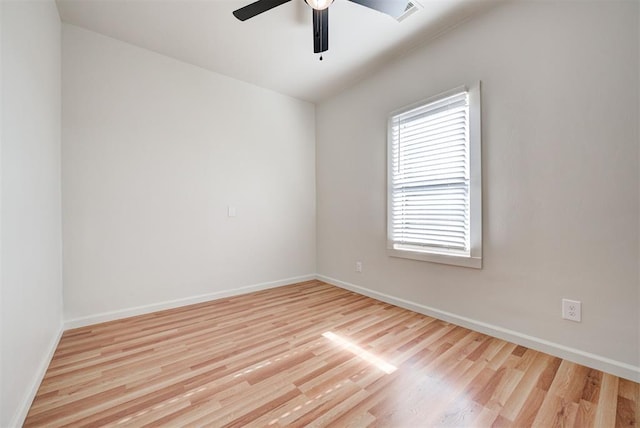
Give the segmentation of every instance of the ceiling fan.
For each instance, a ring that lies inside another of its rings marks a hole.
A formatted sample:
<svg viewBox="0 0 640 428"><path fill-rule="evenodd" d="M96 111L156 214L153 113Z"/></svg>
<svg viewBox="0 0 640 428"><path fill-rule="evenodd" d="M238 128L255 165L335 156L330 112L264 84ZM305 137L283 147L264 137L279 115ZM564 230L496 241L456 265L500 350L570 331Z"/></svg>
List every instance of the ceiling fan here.
<svg viewBox="0 0 640 428"><path fill-rule="evenodd" d="M312 9L313 35L314 53L320 53L328 50L328 9L334 0L304 0ZM409 0L348 0L352 2L383 13L391 16L397 19L404 13L409 3ZM242 22L246 20L290 1L292 0L258 0L250 4L234 11L233 15Z"/></svg>

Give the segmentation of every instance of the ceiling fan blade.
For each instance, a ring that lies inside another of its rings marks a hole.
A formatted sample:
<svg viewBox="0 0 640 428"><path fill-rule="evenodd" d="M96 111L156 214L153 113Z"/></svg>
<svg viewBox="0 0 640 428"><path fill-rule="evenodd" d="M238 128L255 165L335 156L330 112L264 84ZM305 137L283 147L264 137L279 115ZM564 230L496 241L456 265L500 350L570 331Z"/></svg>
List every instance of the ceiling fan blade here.
<svg viewBox="0 0 640 428"><path fill-rule="evenodd" d="M290 1L291 0L259 0L234 11L233 14L235 17L241 21L244 21L255 16L281 5Z"/></svg>
<svg viewBox="0 0 640 428"><path fill-rule="evenodd" d="M328 14L329 8L321 10L312 9L313 17L313 29L314 49L314 53L318 53L323 52L328 50Z"/></svg>
<svg viewBox="0 0 640 428"><path fill-rule="evenodd" d="M409 0L349 0L352 2L378 11L391 16L396 19L400 17L405 11L409 3Z"/></svg>

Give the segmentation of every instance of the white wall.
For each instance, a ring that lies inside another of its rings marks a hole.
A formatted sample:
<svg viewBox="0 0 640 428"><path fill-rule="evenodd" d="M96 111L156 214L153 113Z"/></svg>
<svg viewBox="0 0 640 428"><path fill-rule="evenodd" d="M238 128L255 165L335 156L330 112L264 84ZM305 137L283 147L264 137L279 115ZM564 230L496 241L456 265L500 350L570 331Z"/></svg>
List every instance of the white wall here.
<svg viewBox="0 0 640 428"><path fill-rule="evenodd" d="M92 322L100 319L138 312L130 308L156 309L159 304L201 295L218 296L245 287L291 281L315 271L315 111L313 105L210 72L65 23L63 32L63 211L65 319ZM235 205L238 217L227 217L227 205Z"/></svg>
<svg viewBox="0 0 640 428"><path fill-rule="evenodd" d="M3 0L0 4L1 16L2 88L0 197L1 209L0 269L1 273L0 426L5 427L21 424L59 337L62 327L61 218L60 171L60 94L61 82L60 22L54 1L11 2Z"/></svg>
<svg viewBox="0 0 640 428"><path fill-rule="evenodd" d="M638 2L582 2L517 2L504 4L448 33L395 62L364 82L317 106L317 135L318 273L341 282L453 314L454 318L530 336L541 345L548 341L612 364L640 379L638 292L639 229L638 106L639 89L638 32ZM477 270L388 257L385 253L386 153L386 119L389 112L448 89L478 80L483 81L483 131L484 269ZM560 320L560 301L564 297L583 301L582 323ZM363 260L364 273L354 271L355 260Z"/></svg>

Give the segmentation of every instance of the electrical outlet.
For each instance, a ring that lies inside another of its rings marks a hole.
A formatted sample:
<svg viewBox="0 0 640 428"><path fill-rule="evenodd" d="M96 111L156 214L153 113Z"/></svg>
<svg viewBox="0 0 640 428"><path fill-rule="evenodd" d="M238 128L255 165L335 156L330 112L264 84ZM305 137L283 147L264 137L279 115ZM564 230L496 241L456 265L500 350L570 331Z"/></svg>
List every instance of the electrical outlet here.
<svg viewBox="0 0 640 428"><path fill-rule="evenodd" d="M355 271L361 273L362 273L362 263L361 261L357 261L355 264Z"/></svg>
<svg viewBox="0 0 640 428"><path fill-rule="evenodd" d="M562 318L565 319L577 322L581 322L581 302L579 301L566 299L562 299Z"/></svg>

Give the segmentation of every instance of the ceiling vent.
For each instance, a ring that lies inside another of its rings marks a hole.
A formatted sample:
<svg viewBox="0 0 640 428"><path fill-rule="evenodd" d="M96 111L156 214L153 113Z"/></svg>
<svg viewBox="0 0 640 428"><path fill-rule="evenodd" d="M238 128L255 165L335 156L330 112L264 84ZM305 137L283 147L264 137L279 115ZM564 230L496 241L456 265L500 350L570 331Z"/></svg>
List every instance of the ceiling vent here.
<svg viewBox="0 0 640 428"><path fill-rule="evenodd" d="M415 0L410 0L407 5L405 10L402 15L400 15L397 19L398 23L402 21L423 7Z"/></svg>

